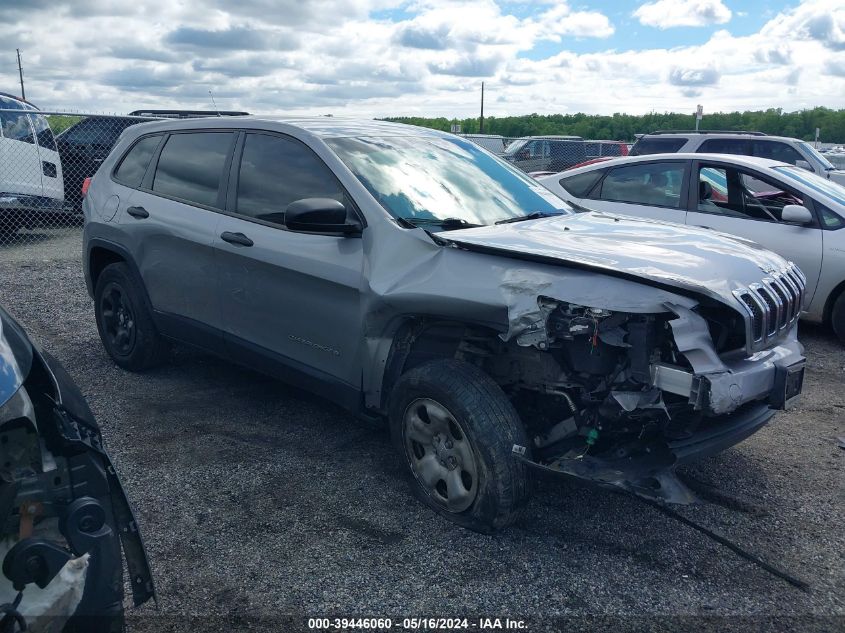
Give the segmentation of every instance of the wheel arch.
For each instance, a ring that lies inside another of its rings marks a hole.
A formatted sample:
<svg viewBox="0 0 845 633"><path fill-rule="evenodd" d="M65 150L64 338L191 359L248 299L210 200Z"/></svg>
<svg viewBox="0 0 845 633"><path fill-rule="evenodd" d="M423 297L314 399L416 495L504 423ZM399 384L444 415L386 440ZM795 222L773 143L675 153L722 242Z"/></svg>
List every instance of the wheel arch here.
<svg viewBox="0 0 845 633"><path fill-rule="evenodd" d="M383 361L384 370L374 386L376 397L370 404L375 406L382 413L386 412L392 390L401 375L412 369L432 360L457 358L460 350L469 340L481 339L498 340L499 331L490 324L428 315L404 315L393 330L388 351Z"/></svg>
<svg viewBox="0 0 845 633"><path fill-rule="evenodd" d="M135 262L128 250L120 244L100 239L91 239L88 244L85 259L85 277L88 293L93 298L99 276L108 265L116 263L125 263L139 284L143 294L144 301L152 313L152 306L145 285Z"/></svg>
<svg viewBox="0 0 845 633"><path fill-rule="evenodd" d="M845 290L845 280L843 280L830 292L827 298L823 312L823 323L827 325L831 325L832 314L833 308L836 302Z"/></svg>

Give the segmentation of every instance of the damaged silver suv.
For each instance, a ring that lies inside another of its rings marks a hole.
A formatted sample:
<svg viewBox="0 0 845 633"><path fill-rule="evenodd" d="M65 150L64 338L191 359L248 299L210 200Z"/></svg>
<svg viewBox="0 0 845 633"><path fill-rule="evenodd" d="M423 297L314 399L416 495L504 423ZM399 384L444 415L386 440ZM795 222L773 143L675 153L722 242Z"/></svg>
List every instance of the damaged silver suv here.
<svg viewBox="0 0 845 633"><path fill-rule="evenodd" d="M709 231L602 213L579 213L518 170L469 141L444 133L389 123L328 118L247 118L146 123L128 129L93 179L84 206L84 269L104 347L118 365L135 372L165 359L169 340L188 343L322 394L359 415L386 417L415 494L435 511L468 528L488 532L512 523L529 498L532 468L549 470L665 500L683 502L691 497L672 473L677 465L721 451L756 432L801 392L804 358L795 333L806 281L796 266L750 242Z"/></svg>

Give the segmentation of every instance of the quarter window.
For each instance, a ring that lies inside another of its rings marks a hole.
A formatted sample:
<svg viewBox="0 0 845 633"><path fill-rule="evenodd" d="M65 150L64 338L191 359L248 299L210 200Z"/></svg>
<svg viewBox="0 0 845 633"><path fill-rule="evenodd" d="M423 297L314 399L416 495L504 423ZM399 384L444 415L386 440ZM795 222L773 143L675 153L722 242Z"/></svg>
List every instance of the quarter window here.
<svg viewBox="0 0 845 633"><path fill-rule="evenodd" d="M297 141L276 136L261 134L247 134L245 141L239 173L236 210L240 214L258 219L283 225L286 207L292 202L306 198L332 198L350 206L343 189L331 171L309 148Z"/></svg>
<svg viewBox="0 0 845 633"><path fill-rule="evenodd" d="M684 174L684 163L649 163L613 168L602 183L598 198L605 200L664 207L679 208L681 204L681 191Z"/></svg>
<svg viewBox="0 0 845 633"><path fill-rule="evenodd" d="M600 179L605 170L594 170L565 177L560 179L559 183L567 192L576 197L581 198L586 197L597 181Z"/></svg>
<svg viewBox="0 0 845 633"><path fill-rule="evenodd" d="M168 138L159 158L152 187L153 191L203 205L216 206L223 169L232 141L232 134L227 132L175 133Z"/></svg>
<svg viewBox="0 0 845 633"><path fill-rule="evenodd" d="M829 208L815 201L815 206L821 220L823 226L828 229L838 229L845 226L845 220Z"/></svg>
<svg viewBox="0 0 845 633"><path fill-rule="evenodd" d="M120 181L130 187L136 187L140 186L150 161L161 139L161 136L152 136L141 139L133 146L123 159L115 173L115 177Z"/></svg>

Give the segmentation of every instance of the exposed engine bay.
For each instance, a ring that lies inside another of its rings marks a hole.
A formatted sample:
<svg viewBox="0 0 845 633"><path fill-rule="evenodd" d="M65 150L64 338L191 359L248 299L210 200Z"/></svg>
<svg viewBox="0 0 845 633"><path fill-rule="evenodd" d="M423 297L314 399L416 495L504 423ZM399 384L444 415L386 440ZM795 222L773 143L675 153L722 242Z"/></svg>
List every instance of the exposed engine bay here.
<svg viewBox="0 0 845 633"><path fill-rule="evenodd" d="M742 351L729 347L742 342L742 319L725 309L695 310L668 304L665 312L654 314L631 313L577 305L540 296L538 304L543 320L538 328L528 329L505 343L499 351L483 356L483 366L511 397L532 439L531 447L515 447L514 451L530 454L535 465L668 501L684 503L694 499L672 472L694 445L695 454L701 457L701 441L712 441L714 447L722 447L721 433L750 435L800 390L804 359L777 373L795 375L789 387L775 385L745 386L733 368L717 353L711 334L717 334L725 358L744 358ZM464 346L462 357L479 359L477 347ZM695 347L689 344L688 328L696 330ZM785 397L778 402L771 394L781 392Z"/></svg>

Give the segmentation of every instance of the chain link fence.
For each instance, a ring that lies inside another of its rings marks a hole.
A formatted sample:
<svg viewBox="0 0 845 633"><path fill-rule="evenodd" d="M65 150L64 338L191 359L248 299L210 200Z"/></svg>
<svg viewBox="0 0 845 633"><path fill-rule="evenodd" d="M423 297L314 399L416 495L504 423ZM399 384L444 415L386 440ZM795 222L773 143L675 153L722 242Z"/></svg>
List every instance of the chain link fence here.
<svg viewBox="0 0 845 633"><path fill-rule="evenodd" d="M620 141L604 140L588 140L572 136L553 136L507 137L495 135L465 134L465 138L506 159L527 173L534 175L557 173L587 162L628 155L628 144Z"/></svg>
<svg viewBox="0 0 845 633"><path fill-rule="evenodd" d="M58 240L77 239L81 233L83 188L86 179L93 176L116 142L123 130L132 125L153 119L150 117L95 115L40 111L29 104L0 94L0 251Z"/></svg>

